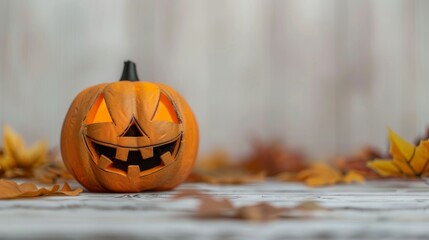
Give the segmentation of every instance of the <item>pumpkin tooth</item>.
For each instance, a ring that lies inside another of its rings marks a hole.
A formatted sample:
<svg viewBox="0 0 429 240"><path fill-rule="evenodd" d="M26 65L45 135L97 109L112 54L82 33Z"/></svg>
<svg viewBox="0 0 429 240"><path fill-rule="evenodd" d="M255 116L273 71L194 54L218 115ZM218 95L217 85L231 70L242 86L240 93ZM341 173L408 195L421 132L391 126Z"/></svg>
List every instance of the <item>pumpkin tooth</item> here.
<svg viewBox="0 0 429 240"><path fill-rule="evenodd" d="M129 149L125 148L120 148L119 146L116 150L116 154L115 158L122 161L127 161L129 152Z"/></svg>
<svg viewBox="0 0 429 240"><path fill-rule="evenodd" d="M128 168L127 174L129 178L135 178L140 176L140 167L137 165L129 165Z"/></svg>
<svg viewBox="0 0 429 240"><path fill-rule="evenodd" d="M141 148L140 151L141 154L143 159L147 159L153 157L154 153L153 155L153 147L144 147L146 148Z"/></svg>
<svg viewBox="0 0 429 240"><path fill-rule="evenodd" d="M104 155L101 155L99 159L98 164L99 167L104 169L105 168L106 168L112 164L112 161Z"/></svg>
<svg viewBox="0 0 429 240"><path fill-rule="evenodd" d="M168 151L166 152L160 157L164 164L165 165L167 165L171 163L172 161L173 163L173 158L170 152Z"/></svg>

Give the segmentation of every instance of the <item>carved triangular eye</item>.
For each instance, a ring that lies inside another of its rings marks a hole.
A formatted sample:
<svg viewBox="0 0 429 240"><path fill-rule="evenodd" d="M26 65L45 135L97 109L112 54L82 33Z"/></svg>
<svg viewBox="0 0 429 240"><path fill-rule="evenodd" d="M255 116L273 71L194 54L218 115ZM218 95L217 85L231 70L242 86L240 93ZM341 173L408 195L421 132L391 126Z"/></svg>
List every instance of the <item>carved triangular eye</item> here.
<svg viewBox="0 0 429 240"><path fill-rule="evenodd" d="M175 109L173 105L167 96L162 93L160 95L158 106L155 114L152 119L152 120L157 121L164 121L173 122L178 124L179 122Z"/></svg>
<svg viewBox="0 0 429 240"><path fill-rule="evenodd" d="M90 124L106 122L112 122L112 120L103 95L101 94L100 94L88 113L84 121L85 124Z"/></svg>

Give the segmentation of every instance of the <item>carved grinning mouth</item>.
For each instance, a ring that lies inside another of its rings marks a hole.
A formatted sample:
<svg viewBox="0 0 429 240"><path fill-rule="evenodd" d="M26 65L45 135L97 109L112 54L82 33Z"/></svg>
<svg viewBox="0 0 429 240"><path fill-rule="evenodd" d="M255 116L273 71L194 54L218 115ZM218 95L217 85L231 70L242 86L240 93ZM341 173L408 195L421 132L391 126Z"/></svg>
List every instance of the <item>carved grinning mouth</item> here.
<svg viewBox="0 0 429 240"><path fill-rule="evenodd" d="M133 148L116 146L104 143L94 140L87 136L88 146L96 159L97 165L102 168L108 171L118 173L138 174L150 170L156 170L161 167L166 166L176 159L177 154L181 141L181 134L178 137L171 141L162 144L137 148Z"/></svg>

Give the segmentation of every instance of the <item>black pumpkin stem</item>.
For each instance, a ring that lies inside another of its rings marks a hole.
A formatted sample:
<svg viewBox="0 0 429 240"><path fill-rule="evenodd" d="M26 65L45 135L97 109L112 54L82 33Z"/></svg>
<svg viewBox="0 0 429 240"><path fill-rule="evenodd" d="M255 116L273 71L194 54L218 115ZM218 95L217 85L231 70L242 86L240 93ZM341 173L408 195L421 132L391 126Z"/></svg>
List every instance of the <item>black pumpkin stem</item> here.
<svg viewBox="0 0 429 240"><path fill-rule="evenodd" d="M134 62L130 61L125 61L122 75L120 79L120 81L139 81L139 77L138 79L136 64Z"/></svg>

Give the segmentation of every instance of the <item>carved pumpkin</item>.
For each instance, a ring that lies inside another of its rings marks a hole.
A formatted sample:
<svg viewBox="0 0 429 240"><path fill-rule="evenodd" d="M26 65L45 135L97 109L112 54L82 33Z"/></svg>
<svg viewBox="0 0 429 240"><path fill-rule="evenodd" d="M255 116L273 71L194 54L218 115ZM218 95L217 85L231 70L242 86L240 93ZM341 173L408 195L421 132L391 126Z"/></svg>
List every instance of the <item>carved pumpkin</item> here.
<svg viewBox="0 0 429 240"><path fill-rule="evenodd" d="M65 165L78 182L91 191L102 192L108 191L119 192L138 192L146 190L164 190L171 189L183 182L190 173L196 157L198 146L198 129L196 121L190 108L183 98L173 89L163 84L138 81L134 63L127 61L120 81L112 83L105 83L90 87L81 92L73 101L63 123L61 138L61 152Z"/></svg>

